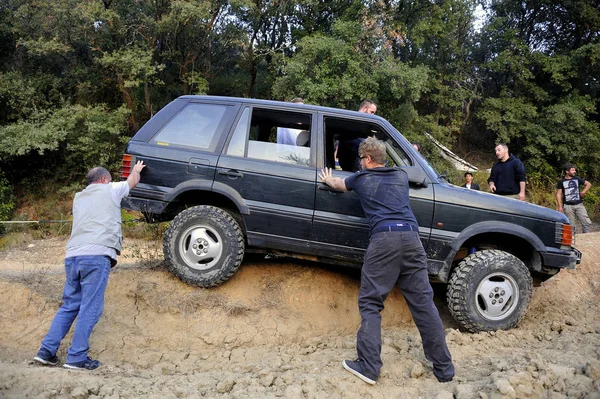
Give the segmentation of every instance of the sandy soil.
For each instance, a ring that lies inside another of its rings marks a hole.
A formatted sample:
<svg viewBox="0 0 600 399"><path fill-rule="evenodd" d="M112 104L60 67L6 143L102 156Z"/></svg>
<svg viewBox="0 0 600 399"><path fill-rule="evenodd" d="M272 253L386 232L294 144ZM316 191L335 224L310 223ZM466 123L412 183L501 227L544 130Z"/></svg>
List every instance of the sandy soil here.
<svg viewBox="0 0 600 399"><path fill-rule="evenodd" d="M359 279L356 274L288 260L247 261L231 281L216 289L206 290L188 286L171 276L160 263L160 244L127 240L127 250L109 279L104 314L92 334L90 355L104 363L94 372L68 371L62 368L38 366L32 360L61 300L65 239L51 239L32 243L0 254L0 398L188 398L211 397L238 398L483 398L600 398L600 233L578 235L578 246L584 254L583 262L575 271L565 271L535 289L530 311L516 330L474 334L460 332L445 308L442 288L436 300L446 327L448 343L458 372L453 382L441 384L436 381L422 352L419 336L400 293L394 292L386 303L384 314L383 371L377 385L371 387L343 370L340 361L355 358L355 332L360 322L356 303ZM66 336L58 355L64 360L71 336Z"/></svg>

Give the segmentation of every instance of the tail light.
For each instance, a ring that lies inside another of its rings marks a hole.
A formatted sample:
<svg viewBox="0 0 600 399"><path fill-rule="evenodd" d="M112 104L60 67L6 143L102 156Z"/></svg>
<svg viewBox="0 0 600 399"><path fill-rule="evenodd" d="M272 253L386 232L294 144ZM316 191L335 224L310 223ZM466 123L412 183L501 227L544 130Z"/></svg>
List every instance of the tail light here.
<svg viewBox="0 0 600 399"><path fill-rule="evenodd" d="M122 179L127 179L131 172L131 168L132 166L135 162L135 157L129 154L124 154L122 159L121 170L121 175Z"/></svg>
<svg viewBox="0 0 600 399"><path fill-rule="evenodd" d="M572 226L570 224L556 223L556 227L555 242L562 246L566 246L571 247L574 243L574 235Z"/></svg>

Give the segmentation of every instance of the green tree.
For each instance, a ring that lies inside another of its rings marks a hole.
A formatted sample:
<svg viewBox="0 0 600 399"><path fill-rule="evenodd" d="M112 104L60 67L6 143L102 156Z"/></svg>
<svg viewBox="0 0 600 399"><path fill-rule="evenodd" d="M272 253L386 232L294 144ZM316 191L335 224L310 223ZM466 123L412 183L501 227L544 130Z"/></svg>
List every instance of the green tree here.
<svg viewBox="0 0 600 399"><path fill-rule="evenodd" d="M560 166L568 161L576 162L593 177L600 173L600 128L598 121L597 83L600 78L599 50L600 12L598 7L590 7L588 2L565 0L557 2L541 1L523 3L512 0L493 3L491 20L482 33L481 47L477 54L481 63L482 80L486 81L483 100L476 115L485 123L490 141L511 142L512 149L522 157L530 170L550 175L558 174Z"/></svg>
<svg viewBox="0 0 600 399"><path fill-rule="evenodd" d="M382 114L391 116L393 120L405 126L407 122L402 119L411 113L406 111L406 107L417 101L424 89L428 70L422 67L411 67L394 59L388 50L384 48L379 51L375 51L376 42L372 41L371 32L365 31L360 23L339 21L333 24L331 37L318 33L304 37L298 42L296 54L286 63L284 73L274 82L273 91L275 98L286 99L298 95L303 97L308 103L352 109L356 109L363 98L370 98L377 101ZM364 44L370 42L373 46Z"/></svg>

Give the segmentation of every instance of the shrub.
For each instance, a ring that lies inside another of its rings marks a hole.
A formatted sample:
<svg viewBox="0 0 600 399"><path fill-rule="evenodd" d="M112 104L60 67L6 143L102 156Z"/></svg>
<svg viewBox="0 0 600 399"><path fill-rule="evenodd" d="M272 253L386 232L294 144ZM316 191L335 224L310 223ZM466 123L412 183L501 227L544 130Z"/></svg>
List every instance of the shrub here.
<svg viewBox="0 0 600 399"><path fill-rule="evenodd" d="M0 170L0 221L7 221L11 219L13 212L15 208L14 197L12 187L8 180L5 178L4 173ZM4 225L0 223L0 234L4 233L5 229Z"/></svg>

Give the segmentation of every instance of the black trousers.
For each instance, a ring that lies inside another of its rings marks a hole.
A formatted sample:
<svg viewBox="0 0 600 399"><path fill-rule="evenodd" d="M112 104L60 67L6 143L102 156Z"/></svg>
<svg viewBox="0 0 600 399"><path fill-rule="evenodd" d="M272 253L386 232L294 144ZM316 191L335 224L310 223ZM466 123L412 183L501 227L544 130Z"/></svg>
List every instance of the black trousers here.
<svg viewBox="0 0 600 399"><path fill-rule="evenodd" d="M444 328L433 300L433 291L429 282L427 271L426 256L417 231L393 231L373 234L366 252L362 272L358 303L362 321L357 336L357 346L358 358L362 360L369 375L379 376L382 365L381 356L381 312L384 307L384 302L391 290L397 285L405 299L421 336L425 357L433 363L433 373L440 381L450 380L454 375L454 368L445 338Z"/></svg>

